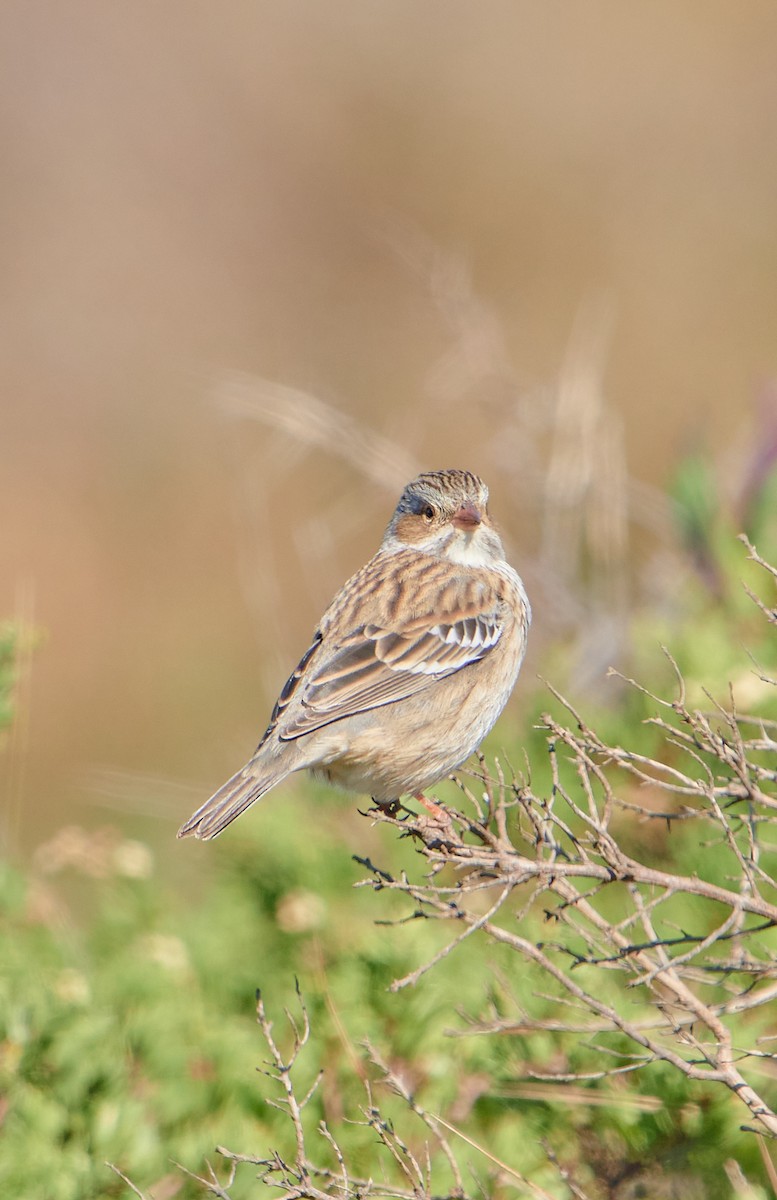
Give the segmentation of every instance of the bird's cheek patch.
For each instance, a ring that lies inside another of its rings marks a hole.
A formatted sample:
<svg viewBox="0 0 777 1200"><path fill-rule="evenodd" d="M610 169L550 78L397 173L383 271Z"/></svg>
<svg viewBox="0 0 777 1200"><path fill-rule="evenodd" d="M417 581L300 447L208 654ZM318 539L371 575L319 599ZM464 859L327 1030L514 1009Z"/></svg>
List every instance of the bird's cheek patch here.
<svg viewBox="0 0 777 1200"><path fill-rule="evenodd" d="M428 531L428 527L418 515L413 513L406 513L398 521L396 527L396 537L405 544L416 544L423 540Z"/></svg>

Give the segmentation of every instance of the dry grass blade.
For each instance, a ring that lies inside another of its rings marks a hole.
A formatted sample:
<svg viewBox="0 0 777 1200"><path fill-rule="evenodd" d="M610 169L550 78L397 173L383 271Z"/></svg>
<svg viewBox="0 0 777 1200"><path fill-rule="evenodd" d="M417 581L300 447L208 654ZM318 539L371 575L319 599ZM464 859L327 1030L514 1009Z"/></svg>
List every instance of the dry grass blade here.
<svg viewBox="0 0 777 1200"><path fill-rule="evenodd" d="M122 1181L132 1192L136 1196L141 1200L149 1200L149 1198L139 1189L132 1182L116 1165L110 1162L104 1164L119 1177Z"/></svg>
<svg viewBox="0 0 777 1200"><path fill-rule="evenodd" d="M401 447L367 428L336 407L307 392L243 372L233 371L223 376L216 385L216 401L223 409L234 416L262 422L289 435L298 445L325 450L343 459L377 485L393 494L401 489L420 469L417 461Z"/></svg>

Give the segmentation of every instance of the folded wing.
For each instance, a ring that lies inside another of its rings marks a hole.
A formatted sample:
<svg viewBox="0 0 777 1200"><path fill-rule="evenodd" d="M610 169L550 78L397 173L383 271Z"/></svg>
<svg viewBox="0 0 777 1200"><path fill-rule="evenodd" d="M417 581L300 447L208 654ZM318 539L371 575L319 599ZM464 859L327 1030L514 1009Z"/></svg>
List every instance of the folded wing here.
<svg viewBox="0 0 777 1200"><path fill-rule="evenodd" d="M273 724L281 741L290 741L341 719L404 699L484 658L497 644L503 632L498 610L439 621L432 617L416 619L399 632L374 623L366 624L348 634L326 657L306 655L307 671L294 673L289 682L295 681L294 694L286 697L285 711L275 711Z"/></svg>

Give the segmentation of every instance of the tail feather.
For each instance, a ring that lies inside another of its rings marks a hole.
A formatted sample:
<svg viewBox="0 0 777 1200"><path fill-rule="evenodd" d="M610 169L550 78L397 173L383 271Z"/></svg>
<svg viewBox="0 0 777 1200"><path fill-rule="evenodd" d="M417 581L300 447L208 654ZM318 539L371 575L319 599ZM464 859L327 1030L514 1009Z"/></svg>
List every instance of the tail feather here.
<svg viewBox="0 0 777 1200"><path fill-rule="evenodd" d="M249 763L232 777L183 824L177 834L178 838L194 836L202 840L210 840L219 834L246 809L289 774L287 770L257 773L257 764Z"/></svg>

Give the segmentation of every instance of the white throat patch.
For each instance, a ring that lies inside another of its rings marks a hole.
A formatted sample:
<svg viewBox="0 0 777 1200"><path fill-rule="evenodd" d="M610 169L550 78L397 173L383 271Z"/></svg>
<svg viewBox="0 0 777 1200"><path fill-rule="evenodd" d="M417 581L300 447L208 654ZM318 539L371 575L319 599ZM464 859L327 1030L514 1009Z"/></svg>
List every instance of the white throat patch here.
<svg viewBox="0 0 777 1200"><path fill-rule="evenodd" d="M494 566L495 561L493 551L486 542L475 534L457 536L450 541L445 551L445 557L450 561L461 565L479 567Z"/></svg>

